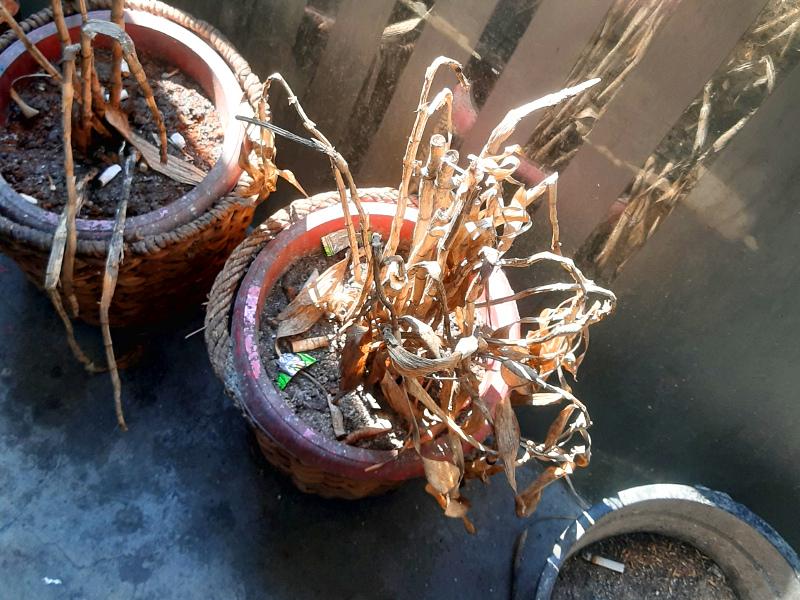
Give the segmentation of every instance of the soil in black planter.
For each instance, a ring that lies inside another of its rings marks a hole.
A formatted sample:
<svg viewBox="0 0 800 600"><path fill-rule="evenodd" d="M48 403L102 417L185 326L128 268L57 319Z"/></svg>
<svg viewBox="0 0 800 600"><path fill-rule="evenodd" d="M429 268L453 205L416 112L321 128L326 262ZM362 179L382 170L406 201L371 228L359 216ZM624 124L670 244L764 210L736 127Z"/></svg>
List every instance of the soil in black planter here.
<svg viewBox="0 0 800 600"><path fill-rule="evenodd" d="M356 446L376 450L392 450L401 447L407 435L402 419L387 406L379 385L374 387L365 387L338 400L338 405L343 412L345 429L348 434L365 427L392 427L391 431L357 441ZM344 252L330 258L321 254L303 257L292 265L275 286L265 302L261 318L259 336L259 348L263 365L271 381L275 382L278 375L278 357L274 347L277 324L274 319L288 304L293 293L300 289L315 269L321 272L344 258ZM280 393L292 410L314 429L331 440L335 439L330 413L325 393L320 387L298 373ZM318 361L302 370L319 382L331 396L337 396L339 381L339 352L343 342L343 336L339 334L338 323L323 317L308 331L286 340L303 339L323 335L329 338L329 347L304 352ZM291 351L288 347L281 351Z"/></svg>
<svg viewBox="0 0 800 600"><path fill-rule="evenodd" d="M50 78L36 78L20 79L14 87L26 103L40 111L40 115L28 120L23 116L15 103L10 102L9 115L0 132L0 171L8 183L18 192L35 198L41 208L58 213L62 211L66 198L61 110L61 90ZM207 173L212 168L221 153L224 134L216 109L197 83L165 62L140 54L140 58L166 126L167 134L180 133L187 143L182 151L168 142L168 152L191 163ZM165 206L188 192L192 186L177 182L151 169L135 172L127 214L131 216L141 215ZM79 214L81 218L112 219L121 194L122 178L119 174L103 188L96 179L90 182L88 200ZM129 120L132 130L152 143L157 144L152 134L157 132L155 122L133 75L122 79L130 98L121 102L122 111L133 115ZM104 168L119 161L117 156L122 140L117 134L109 141L95 132L92 157L88 160L75 155L75 174L78 181L93 167ZM97 49L94 55L101 86L108 82L110 69L110 52ZM79 124L77 100L73 112L73 125Z"/></svg>
<svg viewBox="0 0 800 600"><path fill-rule="evenodd" d="M738 600L719 567L715 563L692 546L668 537L646 533L633 533L605 539L590 546L568 560L562 568L554 586L551 600ZM607 568L593 564L582 558L587 554L613 560L625 564L625 572L621 574Z"/></svg>

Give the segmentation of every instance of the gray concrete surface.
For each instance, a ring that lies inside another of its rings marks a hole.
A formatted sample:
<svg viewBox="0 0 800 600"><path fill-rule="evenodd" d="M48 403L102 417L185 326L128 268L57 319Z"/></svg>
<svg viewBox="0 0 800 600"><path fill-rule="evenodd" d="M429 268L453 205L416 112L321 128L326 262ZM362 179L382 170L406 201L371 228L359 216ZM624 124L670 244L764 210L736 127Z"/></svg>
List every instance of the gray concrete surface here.
<svg viewBox="0 0 800 600"><path fill-rule="evenodd" d="M538 513L528 521L515 518L513 497L505 481L497 477L489 486L473 481L464 492L474 502L471 515L478 530L477 538L466 534L460 521L445 518L417 480L384 497L356 502L324 500L300 493L262 458L244 420L224 395L210 368L201 335L183 338L203 324L199 312L141 331L116 333L120 352L139 344L145 348L141 362L121 375L129 433L117 430L108 376L86 374L70 353L59 321L45 297L29 284L8 257L0 260L0 600L37 599L321 598L326 599L393 598L507 598L510 594L513 547L519 533L530 526L524 577L537 577L554 540L577 510L573 497L557 484L547 489ZM98 331L84 326L77 332L93 356L102 356ZM542 548L531 554L531 544Z"/></svg>

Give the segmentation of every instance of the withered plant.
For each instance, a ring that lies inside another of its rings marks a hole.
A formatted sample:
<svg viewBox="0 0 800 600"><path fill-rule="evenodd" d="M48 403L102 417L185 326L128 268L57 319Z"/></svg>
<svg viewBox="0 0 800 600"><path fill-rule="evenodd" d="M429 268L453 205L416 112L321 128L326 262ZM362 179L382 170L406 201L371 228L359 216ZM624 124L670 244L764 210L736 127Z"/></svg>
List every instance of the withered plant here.
<svg viewBox="0 0 800 600"><path fill-rule="evenodd" d="M94 167L79 181L75 180L74 155L90 160L98 145L123 141L130 145L149 167L182 183L197 184L205 177L205 173L189 163L167 154L167 132L153 93L138 59L134 43L124 30L124 0L113 0L110 22L88 19L86 0L79 0L82 23L79 42L73 45L66 24L61 0L50 0L61 49L62 72L55 68L29 40L7 9L0 2L0 14L46 73L32 75L49 77L60 86L62 94L61 108L67 200L56 227L46 274L45 288L66 328L69 344L75 355L90 372L104 371L106 367L98 367L81 349L75 340L70 319L79 317L79 306L73 290L75 253L77 244L76 217L85 202L88 182L99 174L100 169ZM134 158L125 163L123 189L118 206L105 270L100 310L100 317L108 366L112 378L118 423L122 429L126 429L121 403L121 389L110 334L108 312L124 250L122 240ZM159 145L155 146L131 131L126 112L121 109L123 64L140 86L159 133ZM112 39L112 63L106 99L96 71L92 43L98 34ZM26 118L34 118L39 112L25 104L13 87L10 93ZM58 287L67 299L67 310L63 305ZM120 150L117 158L121 167L124 153Z"/></svg>
<svg viewBox="0 0 800 600"><path fill-rule="evenodd" d="M339 320L345 341L341 354L340 393L363 385L379 386L387 401L409 427L403 451L418 451L424 466L428 492L437 499L447 516L461 518L470 533L475 530L466 516L470 503L460 492L461 480L504 472L515 493L517 514L526 517L536 509L543 487L590 461L589 415L585 406L571 393L565 373L574 375L586 353L589 327L614 310L616 296L588 280L560 250L556 203L557 174L528 189L514 177L522 150L519 146L501 147L521 119L537 109L552 106L597 83L595 79L512 110L493 131L479 156L472 156L460 167L458 152L450 148L452 91L445 89L428 101L434 76L441 65L451 67L463 87L469 87L458 62L441 56L427 69L414 124L405 153L397 209L388 239L370 231L368 214L364 211L347 164L309 119L281 75L273 75L266 82L260 117L267 118L270 82L281 82L314 140L293 137L326 153L330 158L345 217L349 248L347 257L318 276L278 316L277 339L307 332L324 314ZM504 268L530 267L544 263L559 265L566 273L565 280L527 289L507 297L486 299L487 282L494 272ZM530 227L529 206L546 200L553 234L549 248L525 258L505 258L515 239ZM558 298L539 314L502 326L492 322L483 308L535 295ZM523 439L513 406L540 407L562 405L544 440ZM256 149L250 169L274 180L272 133L288 133L260 120L242 118L261 126L262 150ZM478 394L482 372L498 368L511 391L492 410ZM418 218L407 251L397 251L412 179L418 190ZM417 159L427 120L438 110L443 110L448 132L431 137L425 165ZM534 458L549 465L526 490L517 490L515 468ZM488 423L493 434L481 442L474 435ZM360 216L358 228L350 215L351 202ZM531 328L525 335L519 333L520 325ZM361 432L350 439L360 439L371 432ZM461 442L473 447L466 454Z"/></svg>

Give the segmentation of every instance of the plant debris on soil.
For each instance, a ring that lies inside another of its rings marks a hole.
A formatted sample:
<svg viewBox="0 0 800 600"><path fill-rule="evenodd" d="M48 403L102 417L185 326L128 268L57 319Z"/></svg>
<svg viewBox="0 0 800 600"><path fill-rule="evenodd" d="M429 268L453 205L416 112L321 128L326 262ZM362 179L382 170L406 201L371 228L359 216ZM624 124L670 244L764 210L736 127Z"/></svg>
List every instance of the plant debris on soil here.
<svg viewBox="0 0 800 600"><path fill-rule="evenodd" d="M295 178L275 165L275 133L323 152L330 158L344 217L343 243L350 253L302 286L298 272L290 286L298 293L268 324L276 329L260 344L265 347L300 334L310 337L320 334L314 329L326 314L338 320L329 353L341 342L338 390L324 387L335 379L325 374L324 383L311 381L324 394L361 393L380 386L388 406L401 418L402 449L417 451L428 483L426 488L450 518L461 518L468 533L477 531L466 515L472 503L459 492L463 480L504 472L514 494L516 513L523 518L536 510L544 487L590 462L590 421L586 407L572 395L565 373L575 375L588 347L587 328L614 311L616 296L585 278L573 261L561 254L557 216L557 174L528 189L512 176L520 165L520 146L503 146L522 118L538 109L551 107L598 83L597 78L551 94L510 111L492 132L479 156L470 155L467 169L458 166L459 153L452 149L452 91L444 89L428 102L431 85L439 67L451 68L466 92L469 87L459 62L440 56L427 68L415 120L404 157L396 210L387 238L372 230L347 163L308 117L280 73L266 79L255 118L242 119L261 128L251 153L240 161L253 179L250 194L272 190L278 177ZM558 264L572 280L527 289L509 296L485 299L490 278L499 268ZM546 198L552 234L548 249L524 258L504 258L516 238L532 225L528 207ZM305 139L270 125L269 90L273 83L281 86L314 140ZM562 406L542 443L522 437L513 406L557 406ZM500 324L486 308L529 296L553 293L553 304L536 316ZM492 407L480 396L481 371L492 360L509 390ZM408 248L401 248L400 234L412 187L418 191L418 214ZM533 459L551 464L525 490L517 489L515 469ZM426 162L417 159L428 119L442 110L444 130L430 137ZM347 438L340 409L326 397L336 439ZM357 228L349 210L352 202L360 218ZM352 433L378 433L383 431L370 426ZM515 325L532 326L523 338ZM266 365L274 378L278 365ZM558 386L546 380L558 376ZM439 454L425 454L434 447Z"/></svg>
<svg viewBox="0 0 800 600"><path fill-rule="evenodd" d="M289 406L315 430L331 440L336 440L326 395L334 399L343 414L345 432L349 435L368 427L387 430L386 432L356 441L353 445L373 450L393 450L401 447L408 432L403 427L403 422L393 410L387 408L380 386L362 385L352 392L337 398L339 390L340 357L344 340L338 323L334 320L322 318L307 332L286 338L288 342L322 336L328 338L328 347L303 351L318 361L302 370L323 386L321 387L301 374L294 375L284 389L276 388ZM328 257L321 252L301 258L292 264L273 289L265 302L260 324L259 345L263 365L273 383L278 377L278 357L275 347L277 323L274 319L289 303L314 271L322 272L342 259L344 253ZM292 349L282 346L283 353Z"/></svg>
<svg viewBox="0 0 800 600"><path fill-rule="evenodd" d="M14 88L27 104L41 112L35 117L26 120L15 103L9 103L9 116L0 133L0 168L5 179L17 192L34 198L41 208L60 214L67 199L65 183L60 87L48 77L27 77L16 82ZM217 111L199 84L164 61L142 54L140 60L153 90L157 105L164 119L168 136L178 132L186 142L182 149L170 141L168 152L208 173L221 154L224 134ZM187 193L193 186L177 182L140 164L140 169L134 174L127 216L138 216L165 206ZM121 102L122 111L133 116L130 121L133 131L148 141L157 145L157 128L140 88L132 76L122 79L129 98ZM106 219L113 217L121 193L122 177L117 176L103 188L96 178L89 183L88 199L78 215L83 218ZM78 182L95 166L102 172L107 167L120 162L117 155L123 140L116 133L112 139L104 139L94 132L95 140L99 141L98 149L90 160L75 156L75 178ZM101 84L109 79L110 51L95 49L95 64ZM79 111L77 101L73 110Z"/></svg>
<svg viewBox="0 0 800 600"><path fill-rule="evenodd" d="M700 600L737 600L738 596L734 592L717 564L686 543L661 535L646 533L632 533L602 540L586 548L566 562L560 572L551 596L553 600L641 600L645 599ZM590 563L586 558L593 556L613 560L624 564L625 573L618 573L610 569Z"/></svg>

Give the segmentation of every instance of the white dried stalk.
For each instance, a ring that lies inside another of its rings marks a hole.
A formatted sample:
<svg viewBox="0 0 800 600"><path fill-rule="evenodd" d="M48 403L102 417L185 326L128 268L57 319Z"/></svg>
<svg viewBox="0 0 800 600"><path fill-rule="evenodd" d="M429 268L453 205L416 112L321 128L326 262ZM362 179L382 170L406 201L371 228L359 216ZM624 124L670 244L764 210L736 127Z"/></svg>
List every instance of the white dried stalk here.
<svg viewBox="0 0 800 600"><path fill-rule="evenodd" d="M482 157L490 156L498 153L501 144L512 134L520 120L537 110L555 105L590 88L600 82L600 78L595 78L577 85L546 96L510 111L498 126L494 129L480 155Z"/></svg>

